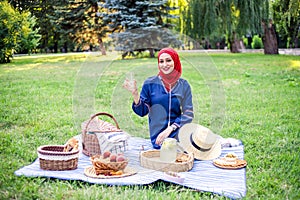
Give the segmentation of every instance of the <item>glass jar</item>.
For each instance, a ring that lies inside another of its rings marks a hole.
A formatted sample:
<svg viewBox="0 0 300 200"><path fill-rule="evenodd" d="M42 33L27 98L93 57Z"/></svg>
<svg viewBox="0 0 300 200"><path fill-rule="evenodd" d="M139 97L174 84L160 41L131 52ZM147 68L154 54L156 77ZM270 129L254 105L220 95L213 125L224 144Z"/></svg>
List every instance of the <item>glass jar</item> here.
<svg viewBox="0 0 300 200"><path fill-rule="evenodd" d="M177 155L177 140L173 138L166 138L163 142L163 143L160 150L160 159L161 161L171 163L176 161Z"/></svg>

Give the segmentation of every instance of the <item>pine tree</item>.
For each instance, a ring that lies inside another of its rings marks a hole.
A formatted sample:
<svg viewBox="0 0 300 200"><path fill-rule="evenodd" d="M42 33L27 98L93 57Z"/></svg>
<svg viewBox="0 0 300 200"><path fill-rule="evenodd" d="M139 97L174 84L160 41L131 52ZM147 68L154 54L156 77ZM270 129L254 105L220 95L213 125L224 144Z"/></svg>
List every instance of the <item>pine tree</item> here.
<svg viewBox="0 0 300 200"><path fill-rule="evenodd" d="M103 24L107 26L112 35L111 36L115 42L116 50L123 52L123 58L131 52L134 56L134 51L141 52L147 50L150 52L150 56L154 58L154 51L168 46L179 47L181 44L176 35L171 32L170 28L174 26L168 21L176 16L170 14L170 11L174 10L177 8L168 6L166 0L161 1L162 0L109 0L111 1L99 2L99 6L106 10L98 15L103 19Z"/></svg>
<svg viewBox="0 0 300 200"><path fill-rule="evenodd" d="M56 9L54 13L51 17L53 24L57 24L61 37L64 37L64 41L67 42L69 37L77 46L77 50L87 49L92 51L94 45L99 44L102 54L106 54L103 44L102 38L105 36L105 29L101 25L101 21L97 15L99 11L98 2L97 0L90 0L86 1L82 0L71 0L66 3L61 2L62 4L56 7ZM63 46L67 46L66 44Z"/></svg>

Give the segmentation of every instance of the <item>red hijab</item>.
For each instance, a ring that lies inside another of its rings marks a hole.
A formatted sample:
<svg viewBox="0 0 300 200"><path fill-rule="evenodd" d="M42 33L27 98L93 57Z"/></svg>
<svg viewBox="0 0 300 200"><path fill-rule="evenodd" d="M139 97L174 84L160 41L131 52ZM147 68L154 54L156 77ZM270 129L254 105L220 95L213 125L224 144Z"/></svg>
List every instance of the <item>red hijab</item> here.
<svg viewBox="0 0 300 200"><path fill-rule="evenodd" d="M181 63L179 57L179 56L175 50L171 48L164 48L160 50L158 54L158 64L159 62L159 58L161 54L166 53L170 55L174 62L174 70L169 74L164 74L160 69L158 65L159 70L159 74L161 77L165 87L167 90L169 92L171 88L175 85L177 81L180 77L182 73Z"/></svg>

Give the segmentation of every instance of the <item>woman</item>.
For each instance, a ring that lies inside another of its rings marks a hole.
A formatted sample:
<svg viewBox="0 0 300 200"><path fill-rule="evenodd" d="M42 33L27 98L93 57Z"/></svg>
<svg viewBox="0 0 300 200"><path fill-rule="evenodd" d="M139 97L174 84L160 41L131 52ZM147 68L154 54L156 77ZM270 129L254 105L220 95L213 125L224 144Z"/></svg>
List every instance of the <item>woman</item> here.
<svg viewBox="0 0 300 200"><path fill-rule="evenodd" d="M132 93L134 100L132 107L133 111L138 115L142 117L148 114L149 129L151 142L154 148L159 149L164 139L170 137L178 139L177 137L179 130L183 125L192 121L194 116L193 112L192 95L190 86L188 82L180 77L182 73L181 63L177 52L171 48L164 48L158 52L158 67L159 71L158 75L147 78L144 83L140 95L137 91L136 81L133 83L126 79L124 83L123 87Z"/></svg>

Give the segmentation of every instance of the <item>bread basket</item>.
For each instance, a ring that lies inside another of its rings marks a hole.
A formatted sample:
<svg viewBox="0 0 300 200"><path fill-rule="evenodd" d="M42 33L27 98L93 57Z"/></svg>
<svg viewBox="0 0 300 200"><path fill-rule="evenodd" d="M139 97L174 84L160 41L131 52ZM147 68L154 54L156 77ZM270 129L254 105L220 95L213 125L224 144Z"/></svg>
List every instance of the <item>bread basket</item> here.
<svg viewBox="0 0 300 200"><path fill-rule="evenodd" d="M111 162L106 159L104 159L99 155L93 155L95 156L91 156L90 159L94 168L96 174L102 174L124 170L128 164L128 159L123 160L125 161L117 162Z"/></svg>

